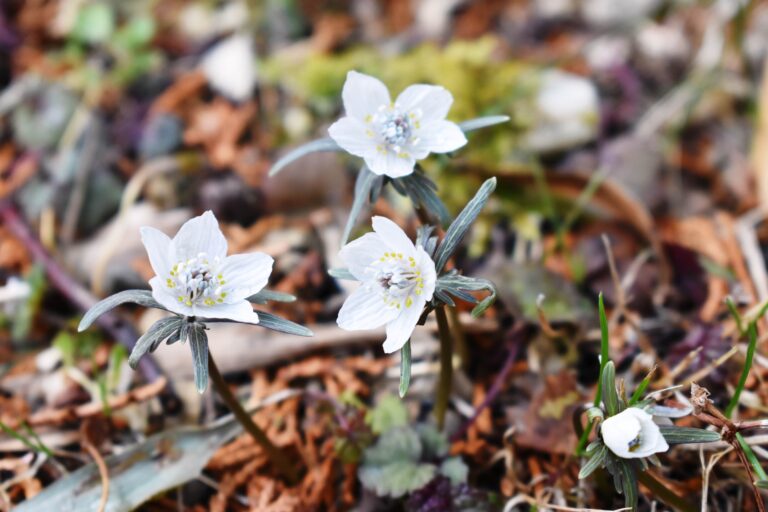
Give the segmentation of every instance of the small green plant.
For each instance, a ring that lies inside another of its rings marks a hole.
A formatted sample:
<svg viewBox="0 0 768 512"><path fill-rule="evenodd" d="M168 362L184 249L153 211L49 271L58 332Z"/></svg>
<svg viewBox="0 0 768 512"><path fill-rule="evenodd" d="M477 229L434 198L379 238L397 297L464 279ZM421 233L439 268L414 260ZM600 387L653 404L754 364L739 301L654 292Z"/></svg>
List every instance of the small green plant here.
<svg viewBox="0 0 768 512"><path fill-rule="evenodd" d="M365 414L365 424L370 433L367 444L359 453L359 462L358 476L363 486L384 499L404 499L407 510L431 511L444 510L487 510L480 505L489 503L487 493L471 489L467 484L468 469L460 457L449 455L449 442L446 436L432 425L426 423L408 424L408 413L402 402L396 397L387 395L381 398L375 407ZM464 502L469 508L460 506Z"/></svg>
<svg viewBox="0 0 768 512"><path fill-rule="evenodd" d="M721 435L717 432L696 428L659 425L653 421L653 417L670 415L668 409L655 406L653 398L640 399L651 377L646 377L632 396L628 397L617 387L614 363L608 358L608 325L602 295L599 299L599 312L601 328L601 363L598 392L594 404L587 410L588 428L582 433L577 453L586 457L578 478L586 478L599 468L604 467L612 476L616 491L624 495L626 507L636 509L638 498L638 474L648 468L649 464L661 465L656 454L666 452L670 445L715 442L721 440ZM581 452L582 447L588 438L590 430L599 425L598 436Z"/></svg>

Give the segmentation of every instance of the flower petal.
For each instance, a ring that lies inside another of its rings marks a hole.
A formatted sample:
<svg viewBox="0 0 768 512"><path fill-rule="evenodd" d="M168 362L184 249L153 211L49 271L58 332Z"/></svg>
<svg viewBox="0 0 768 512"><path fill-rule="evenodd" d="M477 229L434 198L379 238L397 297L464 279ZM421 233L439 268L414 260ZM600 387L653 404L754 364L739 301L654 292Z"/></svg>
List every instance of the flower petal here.
<svg viewBox="0 0 768 512"><path fill-rule="evenodd" d="M422 150L428 150L429 152L442 153L453 151L463 146L467 143L467 138L458 125L452 122L443 120L434 121L422 127L418 134L418 141L414 153L418 154Z"/></svg>
<svg viewBox="0 0 768 512"><path fill-rule="evenodd" d="M412 155L404 156L399 156L393 152L386 150L380 151L377 149L375 153L372 153L364 157L366 164L372 172L378 175L385 175L394 178L402 177L410 174L414 171L415 159Z"/></svg>
<svg viewBox="0 0 768 512"><path fill-rule="evenodd" d="M347 116L340 119L331 125L328 130L330 137L344 150L354 155L362 157L375 154L376 150L376 140L367 134L369 129L364 122L352 117Z"/></svg>
<svg viewBox="0 0 768 512"><path fill-rule="evenodd" d="M417 266L421 272L424 286L422 291L424 299L427 301L431 300L436 286L436 272L435 263L421 245L416 247L416 258Z"/></svg>
<svg viewBox="0 0 768 512"><path fill-rule="evenodd" d="M391 100L386 86L379 80L371 76L354 71L349 71L342 92L342 98L346 114L359 120L364 121L366 116L375 114L381 105L388 106Z"/></svg>
<svg viewBox="0 0 768 512"><path fill-rule="evenodd" d="M339 256L347 268L353 275L357 279L363 281L371 277L365 273L367 267L375 261L382 257L384 253L389 251L389 247L382 241L378 233L366 233L365 235L345 245L339 252Z"/></svg>
<svg viewBox="0 0 768 512"><path fill-rule="evenodd" d="M445 88L440 86L421 84L415 84L406 88L398 97L396 101L396 105L407 112L420 111L420 119L422 123L426 123L436 120L441 120L445 118L453 102L453 98L450 92Z"/></svg>
<svg viewBox="0 0 768 512"><path fill-rule="evenodd" d="M259 324L258 314L253 310L252 305L248 302L244 300L238 302L218 304L211 306L195 306L195 316L203 318L228 319L237 322L253 324Z"/></svg>
<svg viewBox="0 0 768 512"><path fill-rule="evenodd" d="M205 213L186 222L173 239L173 245L177 259L184 260L195 257L201 253L205 253L212 258L218 257L223 259L227 252L227 242L219 227L218 222L211 211L206 211Z"/></svg>
<svg viewBox="0 0 768 512"><path fill-rule="evenodd" d="M168 310L183 316L194 316L195 314L193 307L188 306L184 303L179 301L177 296L174 296L172 291L168 289L163 279L155 275L149 282L152 289L152 295L154 299Z"/></svg>
<svg viewBox="0 0 768 512"><path fill-rule="evenodd" d="M414 255L416 250L414 244L397 224L388 218L380 216L374 216L372 219L372 225L375 232L379 235L381 240L391 249L397 252L410 256Z"/></svg>
<svg viewBox="0 0 768 512"><path fill-rule="evenodd" d="M344 330L366 330L378 328L397 316L398 310L391 307L386 307L380 290L373 290L362 284L346 299L338 315L337 324Z"/></svg>
<svg viewBox="0 0 768 512"><path fill-rule="evenodd" d="M152 227L142 227L140 230L142 242L147 252L152 267L156 275L167 278L174 262L175 258L171 239L164 233Z"/></svg>
<svg viewBox="0 0 768 512"><path fill-rule="evenodd" d="M386 328L387 337L383 345L384 353L391 353L400 349L410 338L422 313L426 301L423 295L414 300L410 307L404 307L400 310L400 314L393 320L387 323Z"/></svg>
<svg viewBox="0 0 768 512"><path fill-rule="evenodd" d="M224 286L228 294L225 302L235 302L245 299L263 289L267 284L274 262L273 258L265 253L253 253L232 255L225 258L219 270L226 282Z"/></svg>

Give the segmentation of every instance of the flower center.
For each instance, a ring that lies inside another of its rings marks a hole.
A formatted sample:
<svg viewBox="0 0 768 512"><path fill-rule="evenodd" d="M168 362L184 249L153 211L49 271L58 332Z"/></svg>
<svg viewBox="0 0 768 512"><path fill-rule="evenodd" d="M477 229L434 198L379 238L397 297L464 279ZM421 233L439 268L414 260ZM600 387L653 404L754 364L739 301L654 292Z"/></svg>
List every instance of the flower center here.
<svg viewBox="0 0 768 512"><path fill-rule="evenodd" d="M379 127L379 133L387 144L394 147L399 147L405 144L411 136L412 130L410 121L406 115L397 111L391 111L385 115Z"/></svg>
<svg viewBox="0 0 768 512"><path fill-rule="evenodd" d="M383 256L373 263L369 269L373 276L373 282L380 287L384 301L387 306L399 309L404 304L406 308L411 306L413 302L413 295L421 295L424 286L421 272L416 265L416 260L412 257L405 258L402 253L385 252Z"/></svg>
<svg viewBox="0 0 768 512"><path fill-rule="evenodd" d="M188 306L211 306L223 302L227 294L222 288L225 282L222 274L217 271L221 260L217 257L210 260L206 253L199 253L197 257L178 262L172 268L169 276L166 280L166 286L175 291L178 301Z"/></svg>
<svg viewBox="0 0 768 512"><path fill-rule="evenodd" d="M641 433L638 433L636 437L630 441L629 440L628 446L629 452L633 452L640 448L640 447L642 443L641 437Z"/></svg>

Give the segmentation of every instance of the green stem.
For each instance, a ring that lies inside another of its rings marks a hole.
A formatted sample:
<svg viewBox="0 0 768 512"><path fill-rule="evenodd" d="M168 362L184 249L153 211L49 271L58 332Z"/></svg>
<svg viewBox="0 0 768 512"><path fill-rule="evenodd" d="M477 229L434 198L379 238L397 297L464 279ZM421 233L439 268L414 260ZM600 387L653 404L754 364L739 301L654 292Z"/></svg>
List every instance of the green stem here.
<svg viewBox="0 0 768 512"><path fill-rule="evenodd" d="M438 429L442 430L444 426L445 418L451 391L452 379L452 338L444 305L435 309L440 343L440 370L437 394L434 411Z"/></svg>
<svg viewBox="0 0 768 512"><path fill-rule="evenodd" d="M293 484L298 482L299 476L295 468L282 451L271 442L264 431L255 423L249 414L241 405L230 389L219 370L211 354L208 356L208 368L210 377L217 392L238 421L243 427L265 451L270 460L288 483Z"/></svg>
<svg viewBox="0 0 768 512"><path fill-rule="evenodd" d="M759 480L768 480L768 476L762 467L754 452L744 438L741 433L737 433L736 438L750 464Z"/></svg>
<svg viewBox="0 0 768 512"><path fill-rule="evenodd" d="M733 395L725 411L725 416L730 419L734 410L738 405L740 396L745 386L748 375L751 368L758 337L757 333L756 322L750 322L747 329L748 339L748 346L745 361L740 378Z"/></svg>
<svg viewBox="0 0 768 512"><path fill-rule="evenodd" d="M610 359L609 350L609 334L607 316L605 312L603 294L599 293L599 317L601 332L601 355L597 389L593 405L599 407L602 400L602 377L604 368ZM583 455L590 434L596 422L597 421L589 422L581 435L576 450L576 455L579 456Z"/></svg>

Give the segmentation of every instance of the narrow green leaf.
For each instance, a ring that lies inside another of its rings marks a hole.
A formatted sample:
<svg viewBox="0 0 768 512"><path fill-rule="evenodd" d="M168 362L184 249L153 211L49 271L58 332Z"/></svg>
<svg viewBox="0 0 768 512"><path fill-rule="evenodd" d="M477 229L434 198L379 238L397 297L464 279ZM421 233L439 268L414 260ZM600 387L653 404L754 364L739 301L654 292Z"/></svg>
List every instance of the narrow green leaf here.
<svg viewBox="0 0 768 512"><path fill-rule="evenodd" d="M436 253L436 270L438 274L442 271L449 258L451 257L486 203L491 194L495 188L497 182L496 178L490 178L484 182L478 191L452 223L448 229L442 242L438 247Z"/></svg>
<svg viewBox="0 0 768 512"><path fill-rule="evenodd" d="M321 138L302 145L290 151L276 162L270 169L268 175L273 177L287 166L297 160L305 156L315 152L343 151L332 138Z"/></svg>
<svg viewBox="0 0 768 512"><path fill-rule="evenodd" d="M658 367L654 366L648 373L640 383L631 397L628 404L630 406L634 405L639 402L645 391L650 383L651 377Z"/></svg>
<svg viewBox="0 0 768 512"><path fill-rule="evenodd" d="M269 301L290 303L296 301L296 297L290 294L264 289L262 290L251 296L246 299L250 302L261 304L265 304Z"/></svg>
<svg viewBox="0 0 768 512"><path fill-rule="evenodd" d="M400 350L400 377L399 394L400 398L404 398L409 388L411 377L411 345L409 339Z"/></svg>
<svg viewBox="0 0 768 512"><path fill-rule="evenodd" d="M81 332L90 327L97 318L118 306L125 303L135 303L143 306L166 310L164 307L154 300L150 291L146 290L126 290L108 297L98 302L87 311L81 320L77 332Z"/></svg>
<svg viewBox="0 0 768 512"><path fill-rule="evenodd" d="M366 165L363 165L358 174L356 180L353 200L342 237L341 244L342 246L346 244L352 231L363 208L369 199L373 186L380 177L370 171Z"/></svg>
<svg viewBox="0 0 768 512"><path fill-rule="evenodd" d="M744 364L740 378L734 390L734 394L726 408L724 413L727 418L731 418L733 412L738 405L741 394L745 386L751 368L754 355L756 348L758 338L756 321L752 321L747 327L748 345Z"/></svg>
<svg viewBox="0 0 768 512"><path fill-rule="evenodd" d="M601 443L593 455L588 460L581 469L578 476L579 479L587 478L591 474L600 467L604 465L607 454L607 447Z"/></svg>
<svg viewBox="0 0 768 512"><path fill-rule="evenodd" d="M344 268L335 268L333 269L329 269L328 272L329 275L337 279L357 281L357 279L348 269Z"/></svg>
<svg viewBox="0 0 768 512"><path fill-rule="evenodd" d="M207 389L208 379L208 341L204 326L200 324L194 323L189 327L189 336L190 348L192 353L195 384L197 391L201 394Z"/></svg>
<svg viewBox="0 0 768 512"><path fill-rule="evenodd" d="M717 432L698 428L686 427L681 427L664 425L659 427L660 432L669 445L716 442L722 440L721 435Z"/></svg>
<svg viewBox="0 0 768 512"><path fill-rule="evenodd" d="M601 379L602 401L605 405L607 416L613 416L619 412L619 399L615 381L615 368L613 362L609 361L603 368Z"/></svg>
<svg viewBox="0 0 768 512"><path fill-rule="evenodd" d="M755 482L755 486L762 489L768 489L768 480L756 480Z"/></svg>
<svg viewBox="0 0 768 512"><path fill-rule="evenodd" d="M625 507L630 507L635 511L637 507L638 497L638 487L636 470L632 466L630 462L620 459L617 465L619 470L620 477L622 484L622 489L625 499Z"/></svg>
<svg viewBox="0 0 768 512"><path fill-rule="evenodd" d="M135 369L139 361L147 352L155 349L159 344L181 328L181 324L185 322L183 318L176 316L163 318L154 323L137 341L132 350L128 360L131 368Z"/></svg>
<svg viewBox="0 0 768 512"><path fill-rule="evenodd" d="M266 312L258 311L259 322L258 325L265 328L276 331L299 336L310 337L315 334L309 329L301 325Z"/></svg>
<svg viewBox="0 0 768 512"><path fill-rule="evenodd" d="M492 116L487 116L476 118L459 123L458 124L459 128L465 133L484 128L507 122L510 120L510 117L505 115L496 115Z"/></svg>
<svg viewBox="0 0 768 512"><path fill-rule="evenodd" d="M601 328L601 345L600 368L599 378L601 383L603 371L610 358L609 351L609 334L607 316L605 310L603 296L602 292L601 292L598 299L600 328ZM594 403L595 406L599 406L602 399L602 385L599 385L597 391Z"/></svg>

